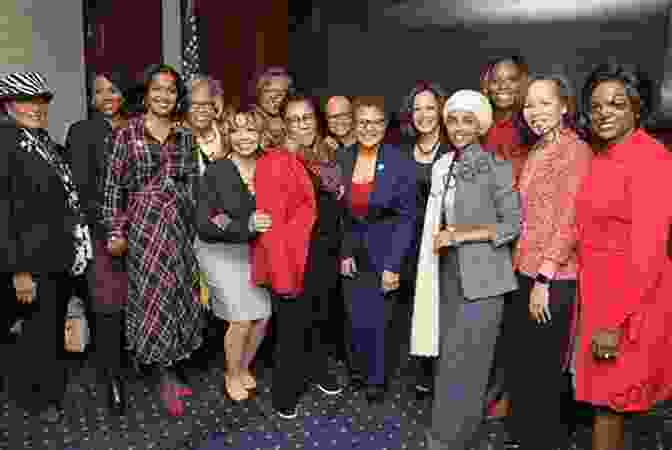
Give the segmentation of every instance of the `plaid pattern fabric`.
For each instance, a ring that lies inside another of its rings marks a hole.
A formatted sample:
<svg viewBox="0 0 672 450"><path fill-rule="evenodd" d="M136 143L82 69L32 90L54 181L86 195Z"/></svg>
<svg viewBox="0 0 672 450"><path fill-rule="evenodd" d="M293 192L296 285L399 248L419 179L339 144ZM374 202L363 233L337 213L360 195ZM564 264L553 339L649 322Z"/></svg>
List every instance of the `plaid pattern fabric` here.
<svg viewBox="0 0 672 450"><path fill-rule="evenodd" d="M199 271L193 247L195 232L194 218L195 210L193 187L198 175L197 164L191 149L191 134L177 127L163 145L155 141L145 131L143 118L135 118L116 135L107 173L103 217L113 235L126 236L128 243L127 263L129 288L126 310L126 334L129 348L140 363L168 365L186 357L202 344L203 309L200 303L198 288L192 284Z"/></svg>

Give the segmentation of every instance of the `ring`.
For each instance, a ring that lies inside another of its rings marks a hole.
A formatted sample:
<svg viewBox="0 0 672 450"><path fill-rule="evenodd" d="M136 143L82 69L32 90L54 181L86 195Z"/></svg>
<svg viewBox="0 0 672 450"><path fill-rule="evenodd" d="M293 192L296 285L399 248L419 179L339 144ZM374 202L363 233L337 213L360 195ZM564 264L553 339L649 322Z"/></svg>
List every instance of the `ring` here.
<svg viewBox="0 0 672 450"><path fill-rule="evenodd" d="M610 359L612 355L610 353L606 353L603 355L604 359Z"/></svg>

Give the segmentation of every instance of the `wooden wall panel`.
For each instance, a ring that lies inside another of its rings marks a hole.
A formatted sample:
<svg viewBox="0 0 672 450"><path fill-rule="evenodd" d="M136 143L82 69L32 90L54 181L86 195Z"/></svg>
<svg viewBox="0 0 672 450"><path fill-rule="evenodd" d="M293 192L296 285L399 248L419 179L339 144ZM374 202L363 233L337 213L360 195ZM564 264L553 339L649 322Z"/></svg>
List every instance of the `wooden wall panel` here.
<svg viewBox="0 0 672 450"><path fill-rule="evenodd" d="M201 19L203 38L206 42L205 53L202 57L209 73L222 81L228 101L236 105L249 103L254 100L249 94L250 80L255 72L266 65L287 65L288 17L287 0L251 0L244 2L225 2L200 0L197 6L197 11Z"/></svg>

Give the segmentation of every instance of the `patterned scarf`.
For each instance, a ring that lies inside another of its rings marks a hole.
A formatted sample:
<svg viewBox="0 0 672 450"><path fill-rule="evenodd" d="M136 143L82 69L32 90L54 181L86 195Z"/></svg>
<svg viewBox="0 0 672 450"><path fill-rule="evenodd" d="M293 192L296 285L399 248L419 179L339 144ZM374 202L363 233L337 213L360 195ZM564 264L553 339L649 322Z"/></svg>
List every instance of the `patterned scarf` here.
<svg viewBox="0 0 672 450"><path fill-rule="evenodd" d="M78 192L72 178L71 170L62 157L57 146L51 139L46 131L41 129L33 130L22 128L19 140L19 147L29 153L36 153L48 163L57 173L63 185L66 195L69 208L77 216L81 216L81 211ZM88 261L93 258L92 240L88 226L81 220L74 227L73 232L75 247L75 257L71 272L75 276L83 274L88 265Z"/></svg>

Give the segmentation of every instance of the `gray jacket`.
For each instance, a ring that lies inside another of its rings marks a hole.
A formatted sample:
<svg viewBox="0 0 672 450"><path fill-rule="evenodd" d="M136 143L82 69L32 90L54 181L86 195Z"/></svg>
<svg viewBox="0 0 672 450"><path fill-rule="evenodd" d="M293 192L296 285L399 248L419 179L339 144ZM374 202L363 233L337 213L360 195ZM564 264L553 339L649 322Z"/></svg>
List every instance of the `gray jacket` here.
<svg viewBox="0 0 672 450"><path fill-rule="evenodd" d="M465 225L488 224L496 224L497 236L493 242L474 242L461 245L458 249L459 266L464 296L470 301L500 295L518 289L512 266L510 243L519 235L521 218L519 194L512 189L513 179L511 164L482 149L480 145L471 145L464 150L461 160L456 163L454 170L456 185L454 208L454 216L455 224ZM442 196L445 186L443 182L432 183L432 193Z"/></svg>

